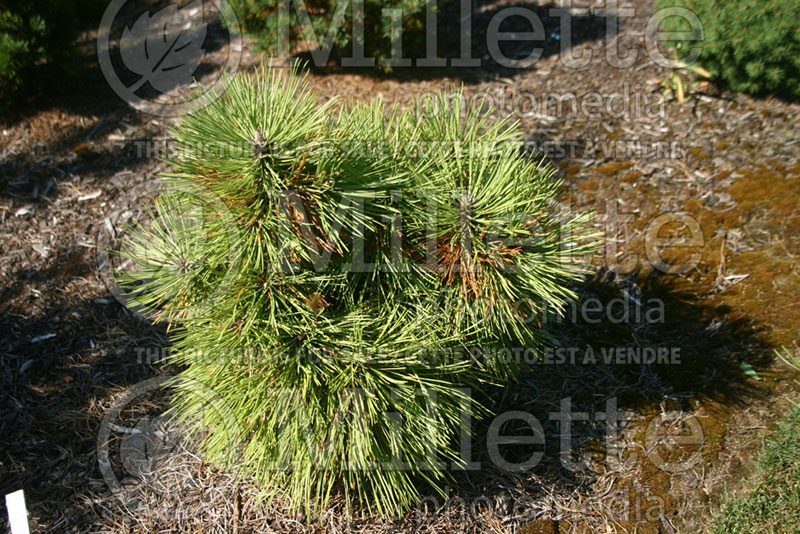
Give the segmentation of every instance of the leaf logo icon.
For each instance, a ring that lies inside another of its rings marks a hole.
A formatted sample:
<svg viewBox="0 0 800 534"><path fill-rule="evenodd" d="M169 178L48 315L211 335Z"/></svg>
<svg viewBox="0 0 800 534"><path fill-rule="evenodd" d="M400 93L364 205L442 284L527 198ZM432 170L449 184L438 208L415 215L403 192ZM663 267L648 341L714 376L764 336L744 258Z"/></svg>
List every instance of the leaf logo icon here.
<svg viewBox="0 0 800 534"><path fill-rule="evenodd" d="M144 12L131 27L125 27L120 42L120 52L122 61L129 70L142 77L127 89L132 93L148 82L157 91L165 93L177 87L192 83L194 73L205 55L205 51L202 46L205 39L208 27L207 23L193 24L191 16L203 9L202 0L195 0L179 10L176 5L172 4L151 15L149 11Z"/></svg>
<svg viewBox="0 0 800 534"><path fill-rule="evenodd" d="M125 428L126 432L120 443L120 458L127 473L136 476L148 476L153 474L157 468L161 464L177 445L177 434L169 428L169 418L163 415L152 419L146 418L141 419L134 428Z"/></svg>

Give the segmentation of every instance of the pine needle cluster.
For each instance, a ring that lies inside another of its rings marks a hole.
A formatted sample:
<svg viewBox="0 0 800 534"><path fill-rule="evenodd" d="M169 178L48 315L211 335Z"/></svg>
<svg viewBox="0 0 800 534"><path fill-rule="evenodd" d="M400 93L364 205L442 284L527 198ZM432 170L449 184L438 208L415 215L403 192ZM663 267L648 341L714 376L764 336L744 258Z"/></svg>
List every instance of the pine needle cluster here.
<svg viewBox="0 0 800 534"><path fill-rule="evenodd" d="M584 217L558 210L558 182L544 162L521 155L519 130L507 121L489 122L490 114L468 107L463 93L444 94L408 109L356 102L334 111L333 103L320 105L302 76L265 70L254 77L237 76L222 96L186 115L172 130L176 150L149 222L137 226L121 252L136 266L119 278L140 308L169 324L174 336L174 360L183 370L174 378L176 415L199 437L203 453L215 463L231 465L264 488L264 496L278 496L309 515L323 510L334 495L365 513L387 517L401 513L417 501L422 483L440 487L452 468L462 463L457 443L464 421L487 413L469 391L516 377L526 362L492 356L492 347L539 347L548 341L536 315L547 306L556 311L574 296L566 284L581 276L582 260L593 248Z"/></svg>

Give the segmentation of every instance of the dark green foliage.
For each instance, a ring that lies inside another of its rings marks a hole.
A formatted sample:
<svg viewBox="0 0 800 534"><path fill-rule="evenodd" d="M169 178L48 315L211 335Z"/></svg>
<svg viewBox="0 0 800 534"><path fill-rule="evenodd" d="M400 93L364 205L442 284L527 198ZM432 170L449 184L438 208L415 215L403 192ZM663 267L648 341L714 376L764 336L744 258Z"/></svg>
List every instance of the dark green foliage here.
<svg viewBox="0 0 800 534"><path fill-rule="evenodd" d="M58 70L68 67L72 56L74 42L80 31L96 24L101 3L97 0L39 0L35 1L0 2L0 96L6 96L23 88L31 79L34 68L46 63Z"/></svg>
<svg viewBox="0 0 800 534"><path fill-rule="evenodd" d="M719 509L714 515L713 525L707 530L713 534L795 534L800 524L800 408L796 405L789 408L789 412L780 420L777 426L766 438L744 486L736 492L726 492Z"/></svg>
<svg viewBox="0 0 800 534"><path fill-rule="evenodd" d="M354 38L362 39L366 58L376 58L376 66L380 68L392 68L388 63L393 55L392 46L393 39L402 39L403 55L408 58L409 52L423 42L426 0L363 0L363 35L354 34L354 20L359 20L353 13L353 1L340 2L335 0L302 0L304 8L297 5L301 0L231 0L231 3L246 31L253 35L269 53L282 53L281 47L289 44L283 41L285 35L293 41L297 39L310 39L305 32L307 27L313 28L321 49L333 48L333 58L344 52L345 56L350 57L347 51ZM383 14L383 9L401 9L401 35L392 36L391 17ZM298 9L307 14L307 20L298 16ZM287 7L282 15L278 7L282 5ZM330 30L332 39L327 41ZM285 28L289 28L289 34L285 34Z"/></svg>
<svg viewBox="0 0 800 534"><path fill-rule="evenodd" d="M701 49L699 63L732 89L756 94L769 92L800 97L800 7L798 0L658 0L658 7L680 6L696 13L703 25L704 39L699 42L672 42L680 58L684 57L694 45ZM679 17L668 17L663 24L666 31L689 31L689 24Z"/></svg>
<svg viewBox="0 0 800 534"><path fill-rule="evenodd" d="M559 216L553 201L558 185L550 168L519 156L520 132L509 123L489 124L473 111L466 111L462 94L435 99L433 109L387 110L380 104L352 104L333 114L329 105L319 106L301 78L274 74L235 78L223 96L183 118L173 131L178 153L150 223L138 227L122 252L138 267L121 277L137 304L173 326L176 353L172 359L184 369L175 379L177 413L202 439L202 449L216 462L229 463L262 485L269 496L284 494L293 507L319 512L334 494L382 516L397 515L416 501L419 481L439 485L460 455L456 445L463 414L477 418L486 412L465 389L516 377L525 362L496 357L494 351L467 359L465 349L541 345L546 338L535 318L547 301L553 310L574 296L564 285L582 273L576 261L588 253L585 217ZM198 391L213 391L213 403Z"/></svg>

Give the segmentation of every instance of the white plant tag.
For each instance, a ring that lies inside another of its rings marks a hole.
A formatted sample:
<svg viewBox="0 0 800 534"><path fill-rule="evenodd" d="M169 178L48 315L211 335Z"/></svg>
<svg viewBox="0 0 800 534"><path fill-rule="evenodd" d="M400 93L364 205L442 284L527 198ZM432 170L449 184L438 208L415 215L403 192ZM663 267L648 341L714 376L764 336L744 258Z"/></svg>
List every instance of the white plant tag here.
<svg viewBox="0 0 800 534"><path fill-rule="evenodd" d="M11 530L11 534L30 534L23 490L19 490L5 496L6 503L9 519L9 523Z"/></svg>

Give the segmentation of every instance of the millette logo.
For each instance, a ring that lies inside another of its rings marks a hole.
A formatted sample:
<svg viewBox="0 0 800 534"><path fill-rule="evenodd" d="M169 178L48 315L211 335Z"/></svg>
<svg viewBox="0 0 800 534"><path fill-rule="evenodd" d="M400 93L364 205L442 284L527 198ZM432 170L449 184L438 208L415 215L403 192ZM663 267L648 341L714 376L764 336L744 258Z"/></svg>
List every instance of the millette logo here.
<svg viewBox="0 0 800 534"><path fill-rule="evenodd" d="M118 96L140 111L162 116L177 116L185 111L187 104L201 105L210 101L207 96L219 95L224 91L228 76L237 70L241 59L242 43L238 22L230 5L224 0L195 0L181 5L176 1L151 3L145 6L141 3L124 0L113 0L104 13L98 32L98 59L105 78Z"/></svg>

